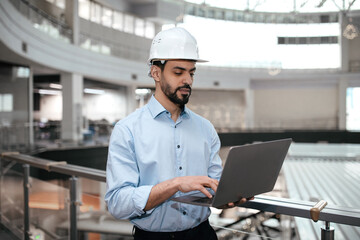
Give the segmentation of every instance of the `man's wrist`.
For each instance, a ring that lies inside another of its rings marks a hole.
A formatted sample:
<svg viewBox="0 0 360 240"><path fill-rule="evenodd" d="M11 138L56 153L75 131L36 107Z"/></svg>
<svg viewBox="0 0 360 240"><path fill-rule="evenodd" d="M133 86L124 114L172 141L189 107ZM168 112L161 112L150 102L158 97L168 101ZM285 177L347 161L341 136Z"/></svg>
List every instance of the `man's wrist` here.
<svg viewBox="0 0 360 240"><path fill-rule="evenodd" d="M176 191L181 191L181 180L180 178L182 177L176 177L172 179L171 184Z"/></svg>

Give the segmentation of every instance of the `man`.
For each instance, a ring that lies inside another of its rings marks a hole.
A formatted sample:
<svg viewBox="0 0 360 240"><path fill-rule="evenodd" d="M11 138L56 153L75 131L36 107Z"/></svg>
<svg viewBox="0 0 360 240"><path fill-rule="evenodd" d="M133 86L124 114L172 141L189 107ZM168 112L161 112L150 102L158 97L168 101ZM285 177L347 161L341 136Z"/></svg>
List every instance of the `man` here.
<svg viewBox="0 0 360 240"><path fill-rule="evenodd" d="M219 137L211 123L185 107L191 94L191 88L196 69L195 64L204 60L199 59L197 45L195 38L183 28L173 28L161 32L156 35L152 43L149 60L150 70L149 75L155 80L155 93L147 104L116 124L110 140L107 167L107 192L105 198L110 214L119 219L129 219L135 226L135 239L217 239L216 234L207 221L210 214L209 208L170 201L172 197L180 196L191 191L200 191L211 199L211 190L216 191L222 169L221 160L218 154L220 147ZM235 203L229 203L229 207L233 207ZM247 199L240 199L241 204Z"/></svg>

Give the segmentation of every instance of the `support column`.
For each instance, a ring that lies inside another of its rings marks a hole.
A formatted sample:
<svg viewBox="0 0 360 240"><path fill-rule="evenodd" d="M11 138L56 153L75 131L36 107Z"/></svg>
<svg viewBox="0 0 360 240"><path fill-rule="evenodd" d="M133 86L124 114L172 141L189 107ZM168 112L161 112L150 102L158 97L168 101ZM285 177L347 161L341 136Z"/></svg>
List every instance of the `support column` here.
<svg viewBox="0 0 360 240"><path fill-rule="evenodd" d="M348 21L345 15L345 13L341 12L339 13L340 25L340 44L341 66L341 70L344 72L348 72L349 70L349 39L346 38L342 35L348 23Z"/></svg>
<svg viewBox="0 0 360 240"><path fill-rule="evenodd" d="M61 129L61 137L62 141L66 142L70 142L77 143L82 142L83 138L82 132L83 124L82 110L83 92L83 78L80 74L66 73L62 73L61 77L63 100L63 113Z"/></svg>
<svg viewBox="0 0 360 240"><path fill-rule="evenodd" d="M29 97L28 102L29 112L28 131L28 140L29 148L32 149L33 149L34 143L34 133L33 114L33 76L33 72L31 68L30 67L29 84L28 89Z"/></svg>
<svg viewBox="0 0 360 240"><path fill-rule="evenodd" d="M249 89L245 89L245 104L246 108L245 113L245 119L246 123L245 125L246 129L253 129L254 127L254 94L252 89L248 88Z"/></svg>
<svg viewBox="0 0 360 240"><path fill-rule="evenodd" d="M137 106L136 97L135 91L137 87L136 86L135 84L131 85L128 85L127 88L126 93L127 91L127 110L126 114L128 115L136 110Z"/></svg>
<svg viewBox="0 0 360 240"><path fill-rule="evenodd" d="M72 30L73 35L72 36L72 43L75 45L79 45L79 20L78 11L79 5L78 0L66 0L65 15L65 22L69 25Z"/></svg>
<svg viewBox="0 0 360 240"><path fill-rule="evenodd" d="M348 84L348 80L346 79L341 78L339 79L338 90L338 101L339 105L338 110L338 129L341 130L346 130L346 100Z"/></svg>

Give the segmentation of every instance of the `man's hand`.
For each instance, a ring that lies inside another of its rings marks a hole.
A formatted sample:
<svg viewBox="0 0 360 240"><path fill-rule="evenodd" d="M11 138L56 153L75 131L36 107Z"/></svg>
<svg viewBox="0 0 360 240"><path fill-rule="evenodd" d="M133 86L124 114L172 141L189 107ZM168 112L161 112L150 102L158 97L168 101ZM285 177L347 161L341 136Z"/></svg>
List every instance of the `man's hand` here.
<svg viewBox="0 0 360 240"><path fill-rule="evenodd" d="M229 203L227 204L227 208L230 208L241 205L242 204L249 200L253 200L254 199L254 195L253 197L247 198L242 198L238 201L237 202Z"/></svg>
<svg viewBox="0 0 360 240"><path fill-rule="evenodd" d="M216 192L218 184L218 180L210 178L206 176L186 176L182 177L178 177L176 180L178 181L178 190L185 193L188 192L197 190L200 191L207 196L207 197L212 198L212 194L206 189L207 187L212 189L215 193Z"/></svg>
<svg viewBox="0 0 360 240"><path fill-rule="evenodd" d="M206 176L185 176L183 177L177 177L160 183L155 185L152 189L145 207L144 210L145 211L149 210L164 202L172 196L178 191L184 192L184 193L192 191L198 190L205 194L207 197L212 198L212 196L206 188L207 187L211 188L214 192L216 192L218 184L217 180L210 178Z"/></svg>

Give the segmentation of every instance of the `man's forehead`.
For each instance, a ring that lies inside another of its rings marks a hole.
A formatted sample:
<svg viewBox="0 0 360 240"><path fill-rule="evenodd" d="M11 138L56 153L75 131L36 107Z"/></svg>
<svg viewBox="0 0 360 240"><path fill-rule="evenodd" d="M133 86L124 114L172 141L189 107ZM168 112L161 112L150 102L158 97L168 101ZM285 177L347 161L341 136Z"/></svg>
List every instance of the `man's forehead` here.
<svg viewBox="0 0 360 240"><path fill-rule="evenodd" d="M165 67L167 66L172 69L173 68L182 68L186 70L194 70L195 68L196 63L195 61L187 60L168 60L167 65L166 63Z"/></svg>

